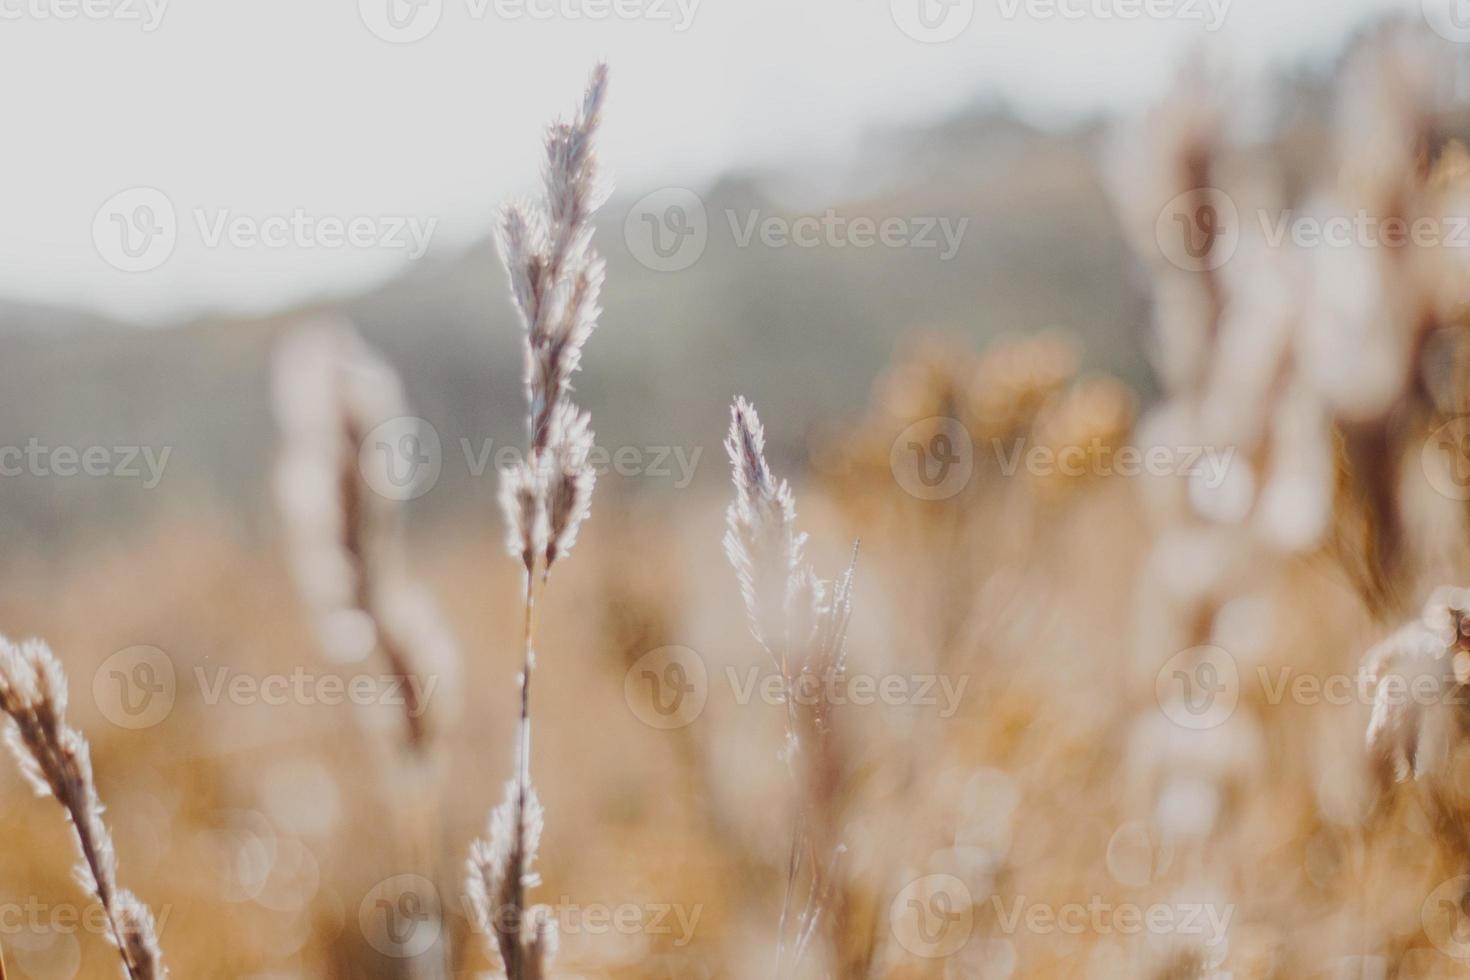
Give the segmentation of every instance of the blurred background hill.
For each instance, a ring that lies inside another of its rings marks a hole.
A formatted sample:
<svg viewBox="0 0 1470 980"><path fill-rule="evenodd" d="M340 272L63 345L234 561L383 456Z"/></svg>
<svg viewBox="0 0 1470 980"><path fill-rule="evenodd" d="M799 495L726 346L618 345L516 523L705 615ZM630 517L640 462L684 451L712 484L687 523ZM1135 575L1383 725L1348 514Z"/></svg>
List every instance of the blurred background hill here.
<svg viewBox="0 0 1470 980"><path fill-rule="evenodd" d="M983 343L1001 335L1060 329L1085 340L1085 369L1115 373L1147 398L1152 386L1144 346L1149 317L1146 293L1102 188L1101 165L1108 130L1101 120L1042 130L999 105L979 103L938 125L870 130L844 173L792 159L785 167L727 174L699 192L708 216L708 246L692 267L672 272L653 271L637 261L622 233L630 208L655 187L620 187L604 211L596 242L608 261L604 324L587 353L595 367L578 382L582 401L595 408L600 445L697 449L696 485L720 485L725 407L737 391L767 407L775 455L788 467L801 465L810 433L862 406L871 381L907 333L940 329ZM477 480L472 458L520 439L519 341L495 249L488 237L465 251L432 250L405 273L354 297L320 302L259 319L210 316L143 329L72 309L0 303L0 444L170 447L164 478L155 489L115 478L47 480L27 474L5 478L2 545L96 531L166 511L173 503L198 507L217 500L251 528L270 518L264 486L274 460L268 377L270 352L284 330L311 315L339 313L352 317L403 373L412 407L437 429L445 457L441 479L413 510L431 516L473 499L490 512L493 465ZM829 207L842 217L938 218L964 231L952 259L940 249L766 246L755 240L741 247L731 225L766 216L822 215ZM1318 84L1308 78L1289 84L1295 116L1286 156L1311 166L1322 103ZM615 475L603 484L617 494Z"/></svg>

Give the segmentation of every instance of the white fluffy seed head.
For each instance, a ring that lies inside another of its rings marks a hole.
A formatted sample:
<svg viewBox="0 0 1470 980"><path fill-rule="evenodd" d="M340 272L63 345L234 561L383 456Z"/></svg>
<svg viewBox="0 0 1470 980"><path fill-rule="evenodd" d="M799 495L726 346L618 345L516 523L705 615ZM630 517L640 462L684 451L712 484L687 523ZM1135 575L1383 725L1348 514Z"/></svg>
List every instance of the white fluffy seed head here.
<svg viewBox="0 0 1470 980"><path fill-rule="evenodd" d="M775 480L765 457L765 433L754 407L743 398L737 398L731 409L732 420L725 447L731 461L735 498L727 511L727 529L724 539L725 554L736 571L752 632L767 651L778 658L788 630L793 605L804 595L803 558L805 535L797 532L794 496L785 480Z"/></svg>
<svg viewBox="0 0 1470 980"><path fill-rule="evenodd" d="M1424 752L1424 733L1454 700L1447 695L1470 680L1466 662L1470 646L1470 590L1458 587L1440 587L1432 593L1419 616L1370 649L1363 657L1362 671L1366 682L1374 688L1374 703L1365 738L1371 758L1396 779L1432 773L1443 753ZM1406 690L1423 691L1427 688L1441 693L1429 703L1418 697L1406 697Z"/></svg>
<svg viewBox="0 0 1470 980"><path fill-rule="evenodd" d="M68 686L60 664L44 642L32 639L17 645L0 636L0 708L10 717L6 740L24 775L39 795L53 795L67 813L82 857L73 874L82 888L95 896L109 918L110 937L119 950L128 976L134 980L160 980L166 976L151 914L131 893L118 888L116 856L110 832L102 818L103 807L96 791L88 743L81 733L67 725L64 716Z"/></svg>
<svg viewBox="0 0 1470 980"><path fill-rule="evenodd" d="M600 293L606 267L591 245L593 213L607 197L598 175L593 143L600 120L607 84L606 66L597 66L573 121L553 123L545 141L544 197L538 203L508 206L502 216L497 238L525 335L525 383L528 402L529 447L526 461L502 471L500 502L508 526L507 549L524 564L530 574L539 560L546 571L573 546L589 508L596 475L588 463L593 441L587 414L570 403L571 379L580 367L582 350L600 318Z"/></svg>
<svg viewBox="0 0 1470 980"><path fill-rule="evenodd" d="M524 459L501 469L499 501L507 529L506 545L508 553L522 561L528 572L533 571L536 558L545 551L547 536L546 487L542 470Z"/></svg>
<svg viewBox="0 0 1470 980"><path fill-rule="evenodd" d="M590 415L568 402L562 402L552 414L546 469L548 535L545 552L545 567L549 570L557 559L569 552L575 542L579 528L590 512L590 503L597 475L589 462L595 436L590 429Z"/></svg>
<svg viewBox="0 0 1470 980"><path fill-rule="evenodd" d="M544 824L544 812L533 788L527 785L524 800L514 779L506 784L506 797L491 813L487 836L473 843L467 866L467 892L477 928L487 937L493 937L503 965L521 964L527 976L543 976L557 944L553 926L543 908L526 906L525 890L540 883L534 868Z"/></svg>

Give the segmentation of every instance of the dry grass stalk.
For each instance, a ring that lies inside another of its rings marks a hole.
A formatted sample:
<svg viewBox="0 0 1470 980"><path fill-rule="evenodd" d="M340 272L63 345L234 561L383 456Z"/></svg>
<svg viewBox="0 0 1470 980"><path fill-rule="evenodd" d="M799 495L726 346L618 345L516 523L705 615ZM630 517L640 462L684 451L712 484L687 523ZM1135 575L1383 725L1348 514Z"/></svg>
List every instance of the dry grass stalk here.
<svg viewBox="0 0 1470 980"><path fill-rule="evenodd" d="M1419 618L1402 627L1364 654L1364 674L1374 690L1373 709L1366 735L1367 747L1376 766L1387 781L1401 781L1414 777L1444 777L1451 735L1455 727L1454 710L1461 702L1448 696L1458 687L1470 682L1470 589L1442 587L1429 598ZM1410 683L1432 684L1437 695L1431 699L1407 696Z"/></svg>
<svg viewBox="0 0 1470 980"><path fill-rule="evenodd" d="M764 454L764 431L753 405L737 397L725 446L732 465L735 500L727 510L726 554L737 575L752 633L779 671L787 694L787 758L798 794L796 820L779 929L775 970L782 975L790 935L790 968L797 968L820 926L824 925L834 947L842 929L842 861L845 849L840 832L842 793L850 764L834 729L829 696L840 686L845 670L844 644L852 606L852 587L857 555L856 544L849 567L835 583L820 581L804 554L806 535L796 529L795 500L788 483L773 476ZM792 919L794 895L804 877L808 883L807 898ZM841 950L833 948L833 961L841 960Z"/></svg>
<svg viewBox="0 0 1470 980"><path fill-rule="evenodd" d="M109 937L119 949L125 975L131 980L161 980L167 976L151 911L131 892L118 886L115 852L110 832L102 817L103 808L94 783L88 743L82 733L66 724L67 682L61 666L44 642L32 638L17 646L0 637L0 706L11 719L5 738L22 771L38 795L52 795L67 812L82 858L74 874L82 887L96 897L106 916Z"/></svg>
<svg viewBox="0 0 1470 980"><path fill-rule="evenodd" d="M1141 129L1121 138L1112 184L1123 219L1155 272L1156 361L1168 397L1144 425L1150 442L1166 447L1207 446L1233 453L1227 478L1212 488L1197 480L1175 481L1152 501L1155 511L1177 524L1205 522L1248 530L1237 540L1282 556L1332 548L1370 605L1380 611L1398 606L1411 556L1400 484L1405 453L1419 449L1412 423L1432 412L1424 370L1426 342L1467 298L1449 249L1393 242L1391 227L1450 222L1458 204L1436 184L1436 157L1443 151L1440 121L1455 74L1445 46L1424 29L1394 22L1369 34L1348 57L1335 100L1333 177L1288 204L1276 199L1289 180L1274 171L1263 180L1247 179L1222 135L1231 114L1223 85L1190 73ZM1383 228L1383 242L1301 248L1289 240L1272 244L1243 218L1230 239L1216 235L1222 205L1244 214L1300 211L1315 216L1366 215ZM1163 218L1178 219L1198 267L1182 268L1156 235Z"/></svg>
<svg viewBox="0 0 1470 980"><path fill-rule="evenodd" d="M1367 753L1382 790L1408 783L1409 799L1418 799L1428 820L1435 851L1444 857L1455 875L1470 873L1470 813L1466 810L1461 780L1470 760L1470 715L1465 707L1470 686L1470 588L1440 587L1430 596L1420 615L1371 648L1363 657L1364 679L1373 687L1374 703L1366 734ZM1455 900L1462 911L1470 900L1470 890L1462 890ZM1388 803L1379 809L1386 814L1399 794L1382 794Z"/></svg>
<svg viewBox="0 0 1470 980"><path fill-rule="evenodd" d="M374 488L366 476L366 467L388 462L363 444L375 426L407 415L400 383L393 369L345 322L329 322L307 327L282 346L275 363L277 413L285 444L276 485L279 504L290 531L289 545L300 588L314 614L321 640L334 661L357 662L375 651L401 685L405 744L416 757L424 758L432 747L432 733L423 680L432 672L451 668L456 656L452 639L429 594L405 572L397 503Z"/></svg>
<svg viewBox="0 0 1470 980"><path fill-rule="evenodd" d="M1222 186L1229 187L1240 215L1283 208L1234 171L1222 134L1228 115L1220 85L1182 84L1143 130L1120 142L1124 165L1115 169L1114 190L1136 245L1154 267L1159 366L1168 397L1144 424L1145 442L1169 448L1202 446L1233 454L1225 479L1212 488L1193 480L1158 481L1149 500L1159 533L1148 578L1140 590L1152 674L1164 657L1205 644L1224 644L1223 609L1255 584L1324 551L1339 562L1370 612L1392 609L1413 581L1410 501L1401 498L1404 462L1420 448L1416 425L1433 418L1424 347L1464 291L1447 287L1447 258L1436 248L1319 247L1310 252L1287 242L1268 246L1243 219L1233 242L1214 236ZM1364 214L1408 227L1442 207L1431 182L1438 140L1436 119L1452 76L1444 47L1423 30L1396 23L1371 33L1346 62L1337 104L1335 178L1305 197L1303 211L1328 215ZM1370 653L1369 673L1379 689L1368 741L1385 779L1443 764L1458 718L1387 701L1382 679L1392 672L1430 674L1436 683L1454 685L1454 607L1440 593L1417 623ZM1165 261L1165 242L1155 237L1160 215L1184 218L1185 234L1204 247L1193 270ZM1278 719L1239 709L1210 739L1244 743L1256 723ZM1431 786L1429 802L1445 839L1467 840L1453 806ZM1207 766L1183 754L1163 780L1198 780Z"/></svg>
<svg viewBox="0 0 1470 980"><path fill-rule="evenodd" d="M396 449L367 444L375 428L408 415L399 379L392 368L345 320L306 326L282 345L274 364L277 415L285 443L276 483L278 501L289 532L288 543L299 588L311 611L326 654L337 663L356 663L376 654L401 691L402 744L408 767L389 767L386 802L405 853L399 858L439 879L443 871L442 792L437 765L441 758L427 699L434 679L454 670L458 660L454 641L430 594L406 572L398 501L385 495ZM441 977L451 954L448 941L434 953L403 964L412 976ZM406 437L406 432L392 432L388 438Z"/></svg>
<svg viewBox="0 0 1470 980"><path fill-rule="evenodd" d="M1140 428L1140 444L1175 449L1192 445L1228 448L1209 410L1215 395L1249 376L1241 370L1222 380L1222 368L1247 328L1231 317L1239 286L1216 215L1230 117L1223 82L1212 65L1195 65L1183 74L1171 96L1150 112L1143 125L1122 134L1116 143L1111 182L1121 218L1154 276L1155 364L1167 396ZM1147 500L1158 533L1139 593L1147 677L1172 655L1210 643L1218 614L1236 586L1237 553L1251 530L1248 505L1225 513L1214 495L1185 480L1170 480ZM1229 871L1208 866L1208 841L1222 823L1221 802L1229 799L1226 769L1205 762L1210 755L1250 752L1252 719L1244 715L1185 749L1173 753L1163 749L1177 737L1168 718L1170 708L1150 700L1134 721L1129 766L1148 775L1142 801L1151 822L1171 846L1187 845L1186 875L1192 888L1200 888L1211 874ZM1134 952L1136 969L1143 975L1162 978L1193 976L1220 950L1189 942L1177 946L1144 942ZM1190 222L1182 231L1199 266L1183 269L1163 251L1154 224L1168 201ZM1259 332L1246 340L1268 384L1276 377L1284 345ZM1199 784L1210 787L1206 812L1178 815L1168 802ZM1189 579L1177 574L1182 552L1187 563L1204 557L1211 572ZM1282 320L1274 309L1264 322L1279 335ZM1256 492L1257 484L1248 480L1244 497ZM1186 670L1199 670L1197 659Z"/></svg>
<svg viewBox="0 0 1470 980"><path fill-rule="evenodd" d="M1462 312L1465 296L1463 271L1448 248L1414 246L1317 250L1316 277L1323 285L1297 342L1302 369L1333 416L1341 433L1343 482L1364 523L1361 548L1366 554L1366 597L1378 611L1398 612L1420 584L1412 581L1409 503L1401 498L1401 472L1406 449L1418 450L1419 435L1402 423L1431 411L1424 376L1427 339ZM1356 48L1345 66L1334 120L1339 177L1327 193L1344 209L1349 201L1370 215L1414 227L1425 219L1444 224L1461 211L1459 202L1441 195L1431 180L1444 135L1440 116L1450 104L1458 70L1449 47L1425 30L1398 23L1383 27Z"/></svg>
<svg viewBox="0 0 1470 980"><path fill-rule="evenodd" d="M508 527L507 549L524 567L522 662L514 776L507 784L505 800L492 812L487 838L474 843L468 865L468 889L479 929L493 938L508 980L536 980L547 975L558 937L546 907L527 908L526 891L538 881L534 869L544 816L531 780L530 678L535 665L534 624L538 571L543 593L555 562L569 553L588 513L596 475L588 461L593 444L589 415L570 402L571 376L579 369L582 348L596 325L604 265L591 246L592 215L606 197L606 188L599 180L593 146L608 82L605 64L594 69L579 111L571 122L555 122L546 133L545 199L537 207L507 207L500 231L502 255L525 332L525 381L528 403L528 451L522 462L501 472L500 502Z"/></svg>

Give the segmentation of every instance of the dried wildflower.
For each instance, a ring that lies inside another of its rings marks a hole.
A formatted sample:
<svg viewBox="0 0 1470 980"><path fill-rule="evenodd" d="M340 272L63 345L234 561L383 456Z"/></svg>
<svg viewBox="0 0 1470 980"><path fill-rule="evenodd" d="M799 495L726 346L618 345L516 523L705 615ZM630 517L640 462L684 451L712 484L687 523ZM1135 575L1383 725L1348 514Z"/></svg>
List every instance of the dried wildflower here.
<svg viewBox="0 0 1470 980"><path fill-rule="evenodd" d="M109 938L117 945L126 976L132 980L161 980L167 976L151 912L130 892L117 886L116 854L94 783L88 743L82 733L66 724L67 682L60 664L43 642L32 638L17 646L0 636L0 707L11 719L5 738L22 771L38 795L52 795L66 811L82 856L75 873L80 886L94 895L107 916Z"/></svg>

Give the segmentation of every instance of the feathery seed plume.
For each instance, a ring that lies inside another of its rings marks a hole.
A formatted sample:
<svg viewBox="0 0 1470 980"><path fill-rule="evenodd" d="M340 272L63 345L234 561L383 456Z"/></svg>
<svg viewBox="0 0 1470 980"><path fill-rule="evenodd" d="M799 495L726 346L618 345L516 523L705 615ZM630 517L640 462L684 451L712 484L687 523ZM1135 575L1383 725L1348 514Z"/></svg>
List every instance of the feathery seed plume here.
<svg viewBox="0 0 1470 980"><path fill-rule="evenodd" d="M724 548L738 578L751 629L760 645L774 658L788 679L785 642L796 600L802 592L805 534L795 530L795 499L786 480L775 481L765 458L765 433L754 407L743 398L737 398L731 409L731 424L725 447L732 464L735 498L728 508Z"/></svg>
<svg viewBox="0 0 1470 980"><path fill-rule="evenodd" d="M804 557L806 535L796 530L794 497L786 480L776 480L766 460L764 431L754 407L742 397L733 403L731 427L725 445L731 461L735 498L728 510L724 549L737 575L752 634L777 665L787 686L787 759L799 797L780 926L776 968L778 976L787 953L787 936L791 936L791 963L798 963L822 924L835 951L845 909L839 871L845 850L841 835L841 788L851 765L833 727L832 696L845 671L844 641L850 616L857 547L846 571L835 584L822 581ZM791 922L791 901L800 877L810 878L806 902Z"/></svg>
<svg viewBox="0 0 1470 980"><path fill-rule="evenodd" d="M589 415L570 402L571 376L580 368L581 350L597 323L604 265L591 246L593 213L606 197L592 149L606 90L607 66L595 67L579 111L571 122L555 122L546 133L543 201L536 207L512 206L505 210L498 235L514 301L525 331L525 382L528 404L528 450L524 461L502 470L499 501L507 526L507 548L524 566L523 666L520 675L520 717L516 739L515 776L507 785L506 798L492 813L487 838L474 844L468 863L468 890L480 930L493 937L508 980L539 980L547 975L556 944L555 925L545 907L527 907L526 890L538 882L533 869L544 816L530 776L530 681L535 662L533 619L538 563L543 590L554 562L569 552L589 511L596 476L588 461L594 440Z"/></svg>
<svg viewBox="0 0 1470 980"><path fill-rule="evenodd" d="M408 416L401 385L393 369L345 322L319 322L301 330L282 345L275 362L276 409L285 444L276 482L277 497L289 531L288 541L299 587L315 615L319 634L331 658L351 663L377 651L395 676L403 679L405 724L408 744L415 753L427 749L431 735L417 677L454 670L457 659L456 647L429 593L406 573L397 504L368 481L366 467L386 467L381 473L391 480L395 463L374 451L397 452L363 444L378 425Z"/></svg>
<svg viewBox="0 0 1470 980"><path fill-rule="evenodd" d="M530 574L539 555L545 550L547 538L546 495L542 474L528 462L523 460L502 469L499 493L500 505L507 524L507 550L510 555L521 560Z"/></svg>
<svg viewBox="0 0 1470 980"><path fill-rule="evenodd" d="M486 936L493 936L507 976L517 976L520 969L528 977L536 977L555 948L556 936L555 924L543 906L525 907L525 890L540 883L533 869L543 828L544 812L534 790L528 788L523 802L517 780L508 781L505 800L491 812L487 837L473 842L469 862L468 891L477 926Z"/></svg>
<svg viewBox="0 0 1470 980"><path fill-rule="evenodd" d="M0 636L0 707L10 718L5 738L23 773L38 795L54 797L65 809L82 856L74 875L81 886L95 896L107 917L109 939L118 947L125 975L130 980L161 980L167 976L151 911L130 892L118 886L115 851L94 782L89 747L84 735L66 723L67 683L62 667L45 643L34 638L17 645Z"/></svg>
<svg viewBox="0 0 1470 980"><path fill-rule="evenodd" d="M551 420L552 432L549 443L549 465L547 475L547 542L545 547L546 565L548 571L556 560L569 552L575 542L579 527L589 513L591 496L595 487L596 475L588 460L593 447L593 434L589 427L590 415L568 402L562 402L554 412Z"/></svg>

